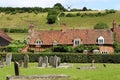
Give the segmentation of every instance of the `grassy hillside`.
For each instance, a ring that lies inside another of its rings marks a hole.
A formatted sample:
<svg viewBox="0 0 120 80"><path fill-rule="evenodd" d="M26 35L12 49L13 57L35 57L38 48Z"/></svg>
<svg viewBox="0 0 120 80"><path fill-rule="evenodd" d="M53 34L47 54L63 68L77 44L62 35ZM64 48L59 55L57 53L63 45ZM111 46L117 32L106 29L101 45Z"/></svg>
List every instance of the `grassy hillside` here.
<svg viewBox="0 0 120 80"><path fill-rule="evenodd" d="M14 40L21 40L22 41L27 39L27 35L29 34L25 33L6 33Z"/></svg>
<svg viewBox="0 0 120 80"><path fill-rule="evenodd" d="M0 28L6 27L7 28L28 28L30 22L33 22L35 24L35 28L38 29L49 29L47 30L51 29L49 30L54 29L59 29L61 28L59 22L55 23L57 24L50 25L46 24L46 19L47 13L40 13L36 15L37 14L31 13L18 13L14 15L7 14L1 13L0 14ZM120 11L117 11L116 13L105 15L107 16L91 17L84 17L82 18L78 16L79 17L60 17L61 23L65 22L69 28L93 28L94 25L99 22L104 22L108 24L110 28L111 27L113 26L111 25L113 20L115 19L117 22L117 24L120 24ZM91 12L83 12L86 13L94 13L98 11L92 11L94 12L89 11ZM77 12L73 12L71 13L75 13ZM82 11L81 13L83 13Z"/></svg>

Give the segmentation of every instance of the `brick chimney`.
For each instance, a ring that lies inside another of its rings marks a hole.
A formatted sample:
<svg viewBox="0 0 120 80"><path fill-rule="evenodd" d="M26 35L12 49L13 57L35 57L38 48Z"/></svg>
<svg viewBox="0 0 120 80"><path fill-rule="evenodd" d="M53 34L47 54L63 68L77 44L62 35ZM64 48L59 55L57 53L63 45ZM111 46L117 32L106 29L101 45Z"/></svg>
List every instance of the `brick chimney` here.
<svg viewBox="0 0 120 80"><path fill-rule="evenodd" d="M32 24L30 24L28 31L28 32L32 32L34 29L34 25Z"/></svg>
<svg viewBox="0 0 120 80"><path fill-rule="evenodd" d="M66 23L62 23L62 30L60 31L65 32L67 31Z"/></svg>
<svg viewBox="0 0 120 80"><path fill-rule="evenodd" d="M113 33L115 31L117 26L116 25L116 21L114 19L112 25L114 26L112 27Z"/></svg>
<svg viewBox="0 0 120 80"><path fill-rule="evenodd" d="M28 37L30 38L34 36L34 25L32 24L30 24L28 31Z"/></svg>

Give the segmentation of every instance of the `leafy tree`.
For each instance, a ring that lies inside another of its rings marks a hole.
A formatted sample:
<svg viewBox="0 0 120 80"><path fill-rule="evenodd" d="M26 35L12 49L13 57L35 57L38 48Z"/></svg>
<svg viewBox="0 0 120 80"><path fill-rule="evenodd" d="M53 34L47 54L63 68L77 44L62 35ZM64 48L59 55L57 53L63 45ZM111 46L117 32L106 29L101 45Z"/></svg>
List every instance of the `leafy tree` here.
<svg viewBox="0 0 120 80"><path fill-rule="evenodd" d="M87 7L83 7L82 11L83 9L83 11L87 11Z"/></svg>
<svg viewBox="0 0 120 80"><path fill-rule="evenodd" d="M106 23L100 22L98 23L94 26L94 29L107 29L108 27L108 25Z"/></svg>
<svg viewBox="0 0 120 80"><path fill-rule="evenodd" d="M56 18L57 19L55 15L49 15L47 18L47 22L48 24L52 24L56 22Z"/></svg>
<svg viewBox="0 0 120 80"><path fill-rule="evenodd" d="M57 16L59 14L59 10L54 9L50 9L52 10L49 10L47 17L47 22L48 24L52 24L56 22Z"/></svg>
<svg viewBox="0 0 120 80"><path fill-rule="evenodd" d="M114 46L115 52L118 52L116 53L120 52L120 44L118 42L117 37L115 32L114 34Z"/></svg>
<svg viewBox="0 0 120 80"><path fill-rule="evenodd" d="M56 3L53 8L61 11L67 11L62 5L61 3Z"/></svg>

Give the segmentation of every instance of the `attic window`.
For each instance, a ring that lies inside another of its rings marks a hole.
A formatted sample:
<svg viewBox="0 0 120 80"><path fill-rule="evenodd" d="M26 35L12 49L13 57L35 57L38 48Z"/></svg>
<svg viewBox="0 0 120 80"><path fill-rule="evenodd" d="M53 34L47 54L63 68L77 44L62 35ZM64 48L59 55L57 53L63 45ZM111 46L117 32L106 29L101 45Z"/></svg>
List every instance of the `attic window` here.
<svg viewBox="0 0 120 80"><path fill-rule="evenodd" d="M38 39L35 41L36 46L37 45L42 45L42 41Z"/></svg>
<svg viewBox="0 0 120 80"><path fill-rule="evenodd" d="M74 39L74 46L76 46L80 45L80 39Z"/></svg>
<svg viewBox="0 0 120 80"><path fill-rule="evenodd" d="M98 44L104 44L104 39L101 35L98 39Z"/></svg>
<svg viewBox="0 0 120 80"><path fill-rule="evenodd" d="M53 43L54 46L58 44L56 40L54 40Z"/></svg>

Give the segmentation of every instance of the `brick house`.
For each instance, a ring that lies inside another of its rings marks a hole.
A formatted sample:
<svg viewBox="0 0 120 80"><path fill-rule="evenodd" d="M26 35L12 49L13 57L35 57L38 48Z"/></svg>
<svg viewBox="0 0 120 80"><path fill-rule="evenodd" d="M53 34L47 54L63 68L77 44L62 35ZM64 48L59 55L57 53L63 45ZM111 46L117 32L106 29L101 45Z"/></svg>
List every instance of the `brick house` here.
<svg viewBox="0 0 120 80"><path fill-rule="evenodd" d="M82 44L89 45L98 45L99 47L100 54L101 53L113 53L114 51L113 45L114 43L114 32L116 32L118 39L119 43L120 41L120 35L119 33L120 27L117 27L115 21L113 21L113 27L110 31L110 29L67 29L66 25L64 22L62 25L62 30L57 30L51 31L53 30L49 31L47 30L41 31L43 30L39 31L35 31L34 28L35 27L31 25L29 28L28 35L28 43L24 49L21 51L26 52L32 49L32 50L37 51L43 51L47 48L54 47L52 46L58 45L62 45L77 46Z"/></svg>
<svg viewBox="0 0 120 80"><path fill-rule="evenodd" d="M9 45L11 43L12 39L12 38L9 37L4 31L0 30L0 48L3 50L5 50L5 47Z"/></svg>

